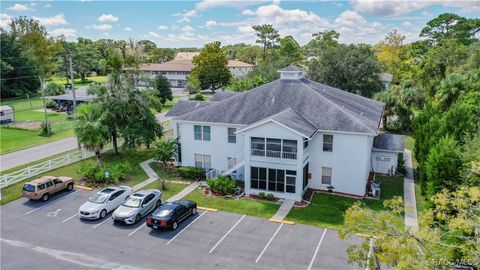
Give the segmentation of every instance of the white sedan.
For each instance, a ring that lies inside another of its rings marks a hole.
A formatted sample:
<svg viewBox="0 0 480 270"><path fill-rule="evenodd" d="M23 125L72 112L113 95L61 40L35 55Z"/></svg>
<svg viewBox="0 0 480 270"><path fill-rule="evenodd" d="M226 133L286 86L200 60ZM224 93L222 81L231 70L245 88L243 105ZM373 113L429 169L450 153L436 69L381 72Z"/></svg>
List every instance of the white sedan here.
<svg viewBox="0 0 480 270"><path fill-rule="evenodd" d="M133 193L133 188L126 186L120 186L118 187L108 187L103 189L99 191L91 197L90 197L88 201L81 205L79 209L79 217L83 219L102 219L110 212L114 210L122 204L127 197Z"/></svg>

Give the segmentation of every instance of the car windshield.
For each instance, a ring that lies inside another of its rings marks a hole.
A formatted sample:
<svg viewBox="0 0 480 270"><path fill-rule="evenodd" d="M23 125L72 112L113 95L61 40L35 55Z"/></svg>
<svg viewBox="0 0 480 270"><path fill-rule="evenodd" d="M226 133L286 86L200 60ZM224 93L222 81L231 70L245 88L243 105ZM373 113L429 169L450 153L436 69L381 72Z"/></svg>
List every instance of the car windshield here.
<svg viewBox="0 0 480 270"><path fill-rule="evenodd" d="M161 210L154 216L159 217L165 217L169 215L171 215L169 214L173 211L170 209L165 209Z"/></svg>
<svg viewBox="0 0 480 270"><path fill-rule="evenodd" d="M35 190L35 186L30 184L25 184L23 188L23 190L27 191L28 192L34 192Z"/></svg>
<svg viewBox="0 0 480 270"><path fill-rule="evenodd" d="M137 208L139 207L141 203L141 199L133 197L128 197L122 205L128 207Z"/></svg>
<svg viewBox="0 0 480 270"><path fill-rule="evenodd" d="M105 202L107 200L108 196L107 194L101 193L96 193L96 194L91 197L90 196L89 202L95 203L97 204L101 204Z"/></svg>

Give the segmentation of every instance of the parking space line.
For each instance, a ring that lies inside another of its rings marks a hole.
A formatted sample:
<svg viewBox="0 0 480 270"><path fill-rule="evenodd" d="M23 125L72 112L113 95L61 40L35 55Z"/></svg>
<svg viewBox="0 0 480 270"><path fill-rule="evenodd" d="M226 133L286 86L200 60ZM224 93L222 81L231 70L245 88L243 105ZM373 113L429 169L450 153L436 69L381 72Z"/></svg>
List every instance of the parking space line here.
<svg viewBox="0 0 480 270"><path fill-rule="evenodd" d="M77 213L72 216L62 221L62 223L64 223L78 215L80 214Z"/></svg>
<svg viewBox="0 0 480 270"><path fill-rule="evenodd" d="M24 214L27 215L28 215L49 205L55 202L62 200L67 197L76 193L81 190L77 190L73 192L62 197L55 200L49 202L37 208L33 209L30 211Z"/></svg>
<svg viewBox="0 0 480 270"><path fill-rule="evenodd" d="M311 269L313 264L315 260L315 258L319 250L321 244L323 240L326 233L327 229L325 228L320 240L316 248L313 256L311 260L307 270L310 270Z"/></svg>
<svg viewBox="0 0 480 270"><path fill-rule="evenodd" d="M91 229L95 229L107 221L111 219L109 217L105 217L105 221L104 219L103 221L99 223L92 227L94 228Z"/></svg>
<svg viewBox="0 0 480 270"><path fill-rule="evenodd" d="M268 242L262 251L257 258L255 262L255 263L259 263L258 262L261 258L264 253L267 249L283 225L283 223L281 223L277 229Z"/></svg>
<svg viewBox="0 0 480 270"><path fill-rule="evenodd" d="M181 234L190 226L204 215L208 212L206 211L202 213L199 217L194 220L183 229L171 239L166 243L168 245L169 244Z"/></svg>
<svg viewBox="0 0 480 270"><path fill-rule="evenodd" d="M128 237L129 237L139 230L146 225L146 222L144 222L144 223L128 235Z"/></svg>
<svg viewBox="0 0 480 270"><path fill-rule="evenodd" d="M233 226L212 248L209 252L210 253L212 253L217 246L231 233L234 229L246 216L247 215L243 215Z"/></svg>

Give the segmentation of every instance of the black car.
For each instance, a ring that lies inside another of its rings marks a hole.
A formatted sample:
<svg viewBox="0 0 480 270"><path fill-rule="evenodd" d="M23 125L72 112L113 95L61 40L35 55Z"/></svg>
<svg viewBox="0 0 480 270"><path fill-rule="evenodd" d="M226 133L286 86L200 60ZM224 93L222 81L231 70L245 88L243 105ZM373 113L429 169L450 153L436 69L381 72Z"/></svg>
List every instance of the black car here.
<svg viewBox="0 0 480 270"><path fill-rule="evenodd" d="M146 219L146 223L148 227L155 229L171 229L175 230L178 226L178 223L186 219L187 217L195 215L197 212L197 205L194 201L188 200L178 200L174 202L169 202L164 204L156 210Z"/></svg>

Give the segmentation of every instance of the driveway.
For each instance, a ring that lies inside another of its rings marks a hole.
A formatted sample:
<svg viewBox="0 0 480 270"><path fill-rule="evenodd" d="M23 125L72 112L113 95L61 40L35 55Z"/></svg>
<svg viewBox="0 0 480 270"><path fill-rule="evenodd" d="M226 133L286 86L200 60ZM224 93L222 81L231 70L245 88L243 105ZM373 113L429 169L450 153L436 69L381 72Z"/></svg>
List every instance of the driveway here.
<svg viewBox="0 0 480 270"><path fill-rule="evenodd" d="M76 137L70 137L68 138L59 140L52 142L29 148L11 153L0 156L0 171L3 171L33 162L68 151L77 148L77 142Z"/></svg>
<svg viewBox="0 0 480 270"><path fill-rule="evenodd" d="M63 193L51 198L47 203L29 201L25 199L20 199L1 207L1 237L0 241L1 255L1 269L83 269L306 269L358 269L347 263L345 250L350 244L361 240L356 238L341 240L336 231L311 226L279 224L260 218L224 212L199 212L185 221L174 231L156 231L145 226L144 218L139 224L131 226L114 224L109 214L105 220L91 221L80 220L76 214L78 208L94 191L75 190L69 193Z"/></svg>

